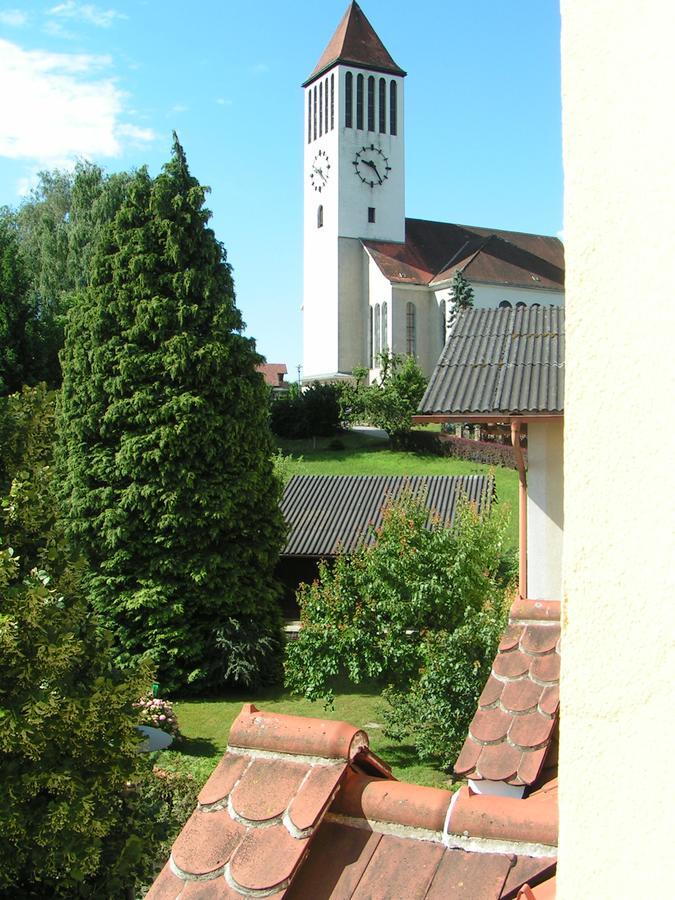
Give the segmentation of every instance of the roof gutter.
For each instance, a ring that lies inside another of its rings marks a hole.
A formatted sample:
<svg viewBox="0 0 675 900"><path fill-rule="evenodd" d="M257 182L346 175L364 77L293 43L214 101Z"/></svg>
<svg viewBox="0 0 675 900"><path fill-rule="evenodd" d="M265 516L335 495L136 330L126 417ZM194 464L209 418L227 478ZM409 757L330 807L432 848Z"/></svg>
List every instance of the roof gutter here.
<svg viewBox="0 0 675 900"><path fill-rule="evenodd" d="M521 421L511 421L511 436L519 477L519 598L527 598L527 484L526 469L521 444Z"/></svg>

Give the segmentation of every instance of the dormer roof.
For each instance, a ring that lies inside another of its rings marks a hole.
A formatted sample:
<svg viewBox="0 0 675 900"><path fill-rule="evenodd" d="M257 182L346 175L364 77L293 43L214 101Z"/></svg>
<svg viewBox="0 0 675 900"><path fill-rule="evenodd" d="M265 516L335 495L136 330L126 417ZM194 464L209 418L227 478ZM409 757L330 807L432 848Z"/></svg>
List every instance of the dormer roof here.
<svg viewBox="0 0 675 900"><path fill-rule="evenodd" d="M407 73L396 64L376 33L357 2L352 2L308 79L304 82L303 87L307 86L324 72L339 63L403 76Z"/></svg>

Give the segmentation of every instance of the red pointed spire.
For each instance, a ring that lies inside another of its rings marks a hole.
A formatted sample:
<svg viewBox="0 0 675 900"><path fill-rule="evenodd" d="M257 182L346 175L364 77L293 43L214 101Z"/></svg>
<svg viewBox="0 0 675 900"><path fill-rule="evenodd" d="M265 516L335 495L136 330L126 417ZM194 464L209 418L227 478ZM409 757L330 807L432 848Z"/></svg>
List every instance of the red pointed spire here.
<svg viewBox="0 0 675 900"><path fill-rule="evenodd" d="M357 2L352 2L310 76L302 86L306 86L325 71L338 63L350 64L358 67L405 76L405 71L398 67L384 46Z"/></svg>

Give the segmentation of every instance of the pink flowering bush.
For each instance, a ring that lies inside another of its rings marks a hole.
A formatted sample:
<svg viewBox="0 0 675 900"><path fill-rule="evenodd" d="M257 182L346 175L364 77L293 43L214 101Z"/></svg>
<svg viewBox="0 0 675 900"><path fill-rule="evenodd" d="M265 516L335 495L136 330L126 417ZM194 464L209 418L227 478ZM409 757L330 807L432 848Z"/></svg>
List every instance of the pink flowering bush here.
<svg viewBox="0 0 675 900"><path fill-rule="evenodd" d="M134 705L140 712L140 724L158 728L168 733L176 739L180 737L180 732L176 715L170 701L154 697L149 693Z"/></svg>

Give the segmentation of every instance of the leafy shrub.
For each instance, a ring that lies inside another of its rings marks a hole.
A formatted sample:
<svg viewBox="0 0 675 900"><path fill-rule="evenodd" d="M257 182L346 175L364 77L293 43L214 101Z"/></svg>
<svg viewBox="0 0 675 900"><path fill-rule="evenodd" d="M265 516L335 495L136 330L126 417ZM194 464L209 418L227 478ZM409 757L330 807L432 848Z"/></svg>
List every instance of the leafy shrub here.
<svg viewBox="0 0 675 900"><path fill-rule="evenodd" d="M175 738L181 737L177 718L172 705L169 701L153 697L151 692L133 705L139 712L139 724L161 729Z"/></svg>
<svg viewBox="0 0 675 900"><path fill-rule="evenodd" d="M493 466L497 465L502 467L516 469L517 465L512 447L508 445L495 442L478 441L447 434L422 431L412 431L400 437L400 443L405 449L427 453L445 457L460 458ZM526 459L528 451L523 451Z"/></svg>
<svg viewBox="0 0 675 900"><path fill-rule="evenodd" d="M506 621L506 606L497 604L467 615L465 621L453 632L443 631L428 634L421 647L421 663L419 676L412 680L406 693L391 687L384 693L388 704L384 717L386 732L393 738L413 742L421 759L436 762L445 767L452 766L459 754L475 711L478 697L488 677Z"/></svg>
<svg viewBox="0 0 675 900"><path fill-rule="evenodd" d="M286 455L279 449L271 458L272 463L275 476L283 488L294 474L297 467L303 460L303 456L295 457L291 454Z"/></svg>
<svg viewBox="0 0 675 900"><path fill-rule="evenodd" d="M355 384L345 387L342 399L343 414L353 423L366 422L375 427L384 429L396 444L412 427L412 418L423 396L427 381L414 357L385 352L380 355L380 380L368 385L366 381L367 369L354 370Z"/></svg>
<svg viewBox="0 0 675 900"><path fill-rule="evenodd" d="M389 684L386 696L391 707L385 716L393 733L409 736L422 756L442 761L463 741L504 623L502 599L505 587L498 578L504 543L505 517L498 510L480 517L469 503L461 504L451 529L436 521L429 530L425 525L428 513L422 499L408 492L384 509L383 523L376 535L376 542L350 556L338 556L333 566L322 562L316 582L302 586L298 594L302 624L298 639L286 647L286 685L309 699L332 701L335 679L346 678L356 685L372 679ZM451 678L451 691L445 690Z"/></svg>
<svg viewBox="0 0 675 900"><path fill-rule="evenodd" d="M297 439L315 436L329 436L334 434L341 428L341 408L340 401L342 386L338 384L321 384L316 382L301 391L293 384L287 393L276 396L272 395L270 401L270 422L273 433L282 438Z"/></svg>

